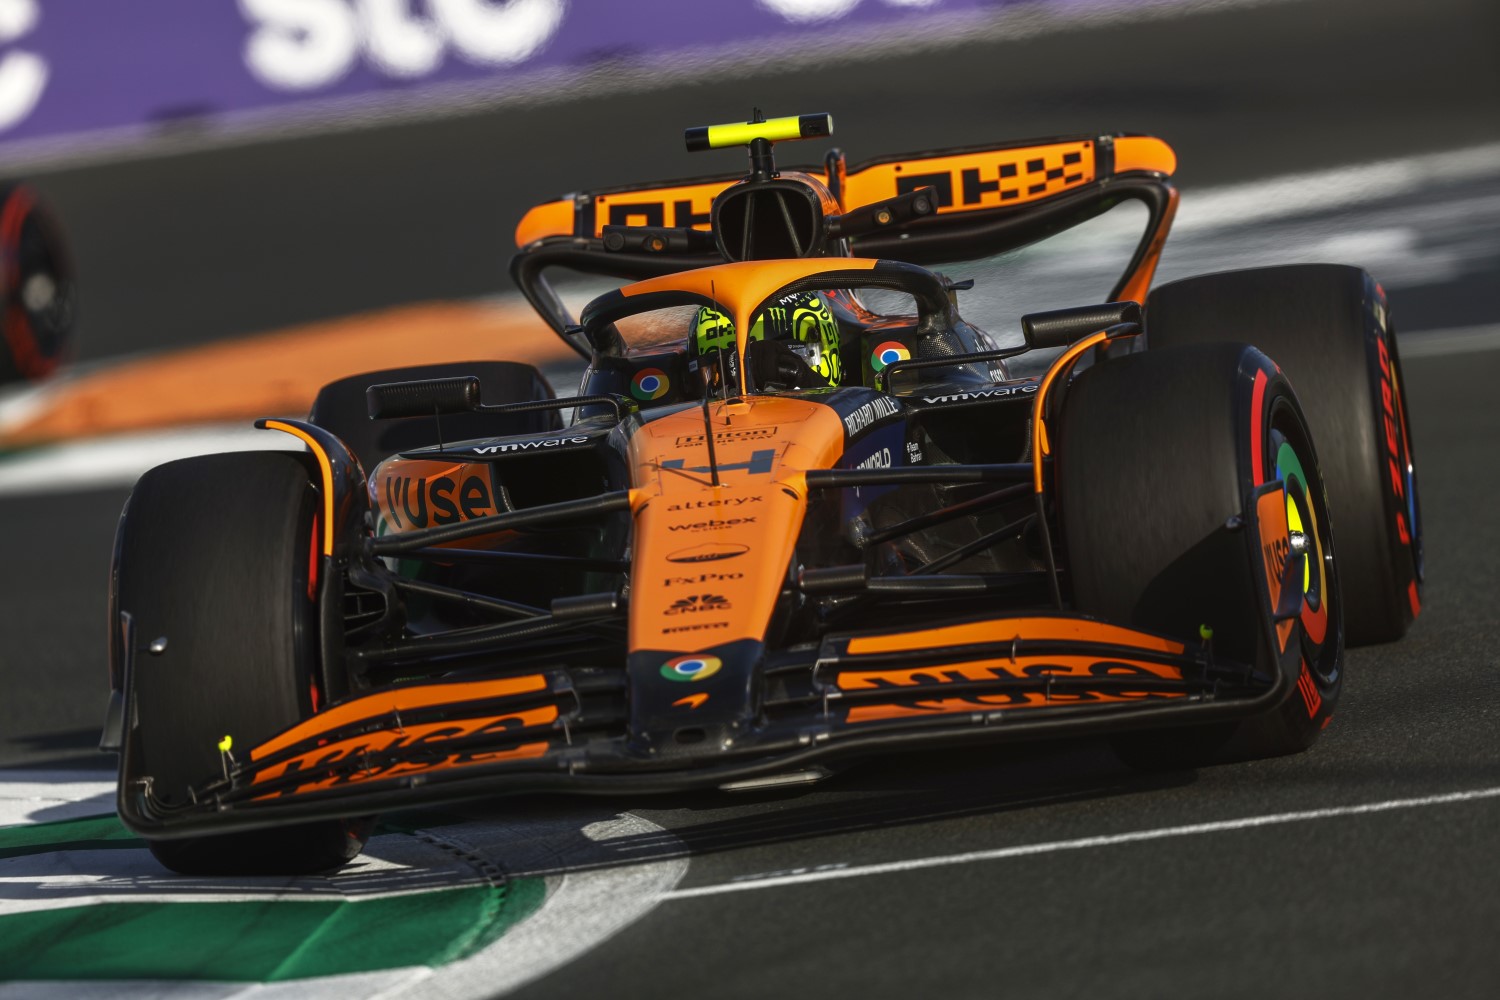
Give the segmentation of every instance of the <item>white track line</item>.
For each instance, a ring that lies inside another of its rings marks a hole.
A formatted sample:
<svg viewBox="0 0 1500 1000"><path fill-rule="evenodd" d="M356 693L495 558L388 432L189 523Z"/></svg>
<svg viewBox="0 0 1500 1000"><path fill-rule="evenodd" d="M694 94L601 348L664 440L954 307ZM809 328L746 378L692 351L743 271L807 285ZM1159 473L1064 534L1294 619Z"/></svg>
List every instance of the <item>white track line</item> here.
<svg viewBox="0 0 1500 1000"><path fill-rule="evenodd" d="M116 775L113 770L50 770L0 769L0 827L30 823L47 822L96 816L113 812Z"/></svg>
<svg viewBox="0 0 1500 1000"><path fill-rule="evenodd" d="M1500 798L1500 787L1371 803L1283 813L1017 846L958 854L842 868L827 868L786 875L777 875L670 891L661 898L668 900L695 898L751 890L807 884L832 880L901 873L943 867L1173 838L1243 830L1262 827Z"/></svg>

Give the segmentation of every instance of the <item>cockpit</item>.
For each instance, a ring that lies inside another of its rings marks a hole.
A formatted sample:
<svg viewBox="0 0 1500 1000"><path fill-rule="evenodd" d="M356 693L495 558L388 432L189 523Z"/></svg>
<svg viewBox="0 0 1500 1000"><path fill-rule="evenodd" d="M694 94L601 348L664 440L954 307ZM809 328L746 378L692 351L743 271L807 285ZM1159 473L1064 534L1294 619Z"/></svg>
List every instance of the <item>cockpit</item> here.
<svg viewBox="0 0 1500 1000"><path fill-rule="evenodd" d="M594 354L581 391L588 395L613 393L634 399L642 408L718 396L863 385L888 389L895 368L905 361L961 356L993 349L990 339L957 316L943 278L922 268L895 262L847 258L808 260L748 261L684 272L629 285L596 298L584 309L580 331ZM897 309L877 315L864 306L863 297L877 292ZM975 377L992 379L996 372L988 366Z"/></svg>

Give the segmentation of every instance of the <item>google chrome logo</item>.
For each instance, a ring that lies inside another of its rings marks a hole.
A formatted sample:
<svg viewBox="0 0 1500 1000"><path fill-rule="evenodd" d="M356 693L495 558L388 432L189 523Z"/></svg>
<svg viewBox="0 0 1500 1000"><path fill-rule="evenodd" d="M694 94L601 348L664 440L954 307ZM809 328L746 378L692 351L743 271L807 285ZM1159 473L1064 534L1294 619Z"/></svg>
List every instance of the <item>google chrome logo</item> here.
<svg viewBox="0 0 1500 1000"><path fill-rule="evenodd" d="M875 347L871 355L871 367L874 372L881 372L887 367L899 361L911 359L911 352L904 344L894 341L887 341Z"/></svg>
<svg viewBox="0 0 1500 1000"><path fill-rule="evenodd" d="M670 381L665 372L655 368L646 368L636 374L632 382L631 391L636 398L643 400L654 400L666 395L670 388Z"/></svg>
<svg viewBox="0 0 1500 1000"><path fill-rule="evenodd" d="M722 668L722 661L716 656L695 654L675 658L663 664L660 671L663 677L669 680L680 682L691 682L701 680L716 674Z"/></svg>

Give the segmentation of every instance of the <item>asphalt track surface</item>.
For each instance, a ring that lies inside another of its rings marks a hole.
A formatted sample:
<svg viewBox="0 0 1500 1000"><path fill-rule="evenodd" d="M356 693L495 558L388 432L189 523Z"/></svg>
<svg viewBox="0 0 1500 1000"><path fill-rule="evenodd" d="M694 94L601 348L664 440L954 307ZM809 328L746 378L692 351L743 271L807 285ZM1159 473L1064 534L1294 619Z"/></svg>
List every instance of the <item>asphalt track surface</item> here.
<svg viewBox="0 0 1500 1000"><path fill-rule="evenodd" d="M926 755L869 763L805 792L753 799L706 795L614 804L671 831L629 843L633 859L687 855L687 876L654 910L595 949L511 995L763 996L780 990L866 996L1322 996L1493 995L1500 976L1491 930L1500 911L1500 739L1496 738L1500 627L1496 521L1499 353L1491 337L1455 351L1423 331L1499 324L1500 239L1475 264L1390 289L1408 351L1405 368L1426 520L1428 579L1423 617L1401 643L1352 651L1339 716L1313 751L1298 757L1148 777L1128 771L1097 741ZM1047 36L1024 45L919 54L904 62L704 84L686 93L645 94L58 174L39 181L67 215L90 286L86 356L102 358L411 299L494 292L511 220L528 200L596 182L698 172L686 155L656 155L682 124L730 119L747 100L778 111L831 109L850 156L986 138L1124 127L1168 136L1180 152L1184 190L1500 140L1497 12L1488 4L1438 1L1422 8L1381 0L1241 8L1143 27ZM104 571L122 489L0 498L10 552L4 593L0 765L99 766L88 754L103 704ZM470 808L477 815L566 808L553 799Z"/></svg>

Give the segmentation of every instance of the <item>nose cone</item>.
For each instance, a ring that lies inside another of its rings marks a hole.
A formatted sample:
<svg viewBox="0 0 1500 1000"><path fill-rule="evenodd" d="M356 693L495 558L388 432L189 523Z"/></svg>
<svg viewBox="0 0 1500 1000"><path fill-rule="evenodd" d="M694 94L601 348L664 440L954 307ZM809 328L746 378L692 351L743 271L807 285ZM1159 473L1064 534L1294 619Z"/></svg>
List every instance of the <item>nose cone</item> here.
<svg viewBox="0 0 1500 1000"><path fill-rule="evenodd" d="M765 645L744 639L690 654L651 650L636 651L628 657L628 738L631 749L642 755L664 758L710 753L731 749L742 735L747 734L759 715L761 694L760 667Z"/></svg>
<svg viewBox="0 0 1500 1000"><path fill-rule="evenodd" d="M634 752L659 758L720 753L746 738L760 716L764 643L784 590L806 510L805 469L830 467L842 452L845 426L832 408L814 402L777 397L752 398L674 412L652 419L636 430L629 441L637 502L634 512L627 668L629 685L629 741Z"/></svg>
<svg viewBox="0 0 1500 1000"><path fill-rule="evenodd" d="M762 642L770 623L806 513L806 492L800 476L806 469L831 467L843 450L844 426L832 408L805 400L768 397L713 404L707 416L697 407L651 420L634 433L629 443L638 503L634 518L629 643L632 650L667 650L687 654L743 640Z"/></svg>

